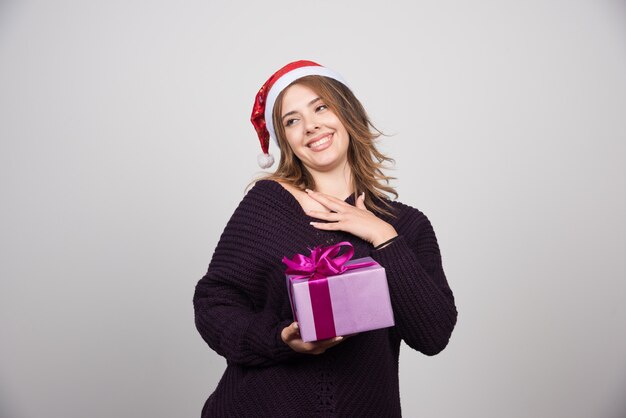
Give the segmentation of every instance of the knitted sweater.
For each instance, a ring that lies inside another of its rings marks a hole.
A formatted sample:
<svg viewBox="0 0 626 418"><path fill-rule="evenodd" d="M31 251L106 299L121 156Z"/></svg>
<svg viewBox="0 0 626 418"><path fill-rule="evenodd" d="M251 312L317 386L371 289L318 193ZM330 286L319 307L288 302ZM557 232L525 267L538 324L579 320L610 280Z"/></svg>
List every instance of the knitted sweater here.
<svg viewBox="0 0 626 418"><path fill-rule="evenodd" d="M216 389L204 405L201 417L319 417L323 416L396 417L401 416L398 375L399 352L401 340L414 349L428 355L438 354L447 344L456 322L457 313L452 292L447 284L435 235L427 217L416 209L398 202L391 202L397 217L380 217L395 227L399 237L386 247L376 250L368 243L346 232L318 230L308 223L314 219L307 216L296 199L277 182L262 179L247 193L227 224L216 248L206 274L197 284L194 297L195 323L201 335L211 348L226 359L227 367ZM308 254L308 249L318 245L329 245L347 240L353 244L356 258L370 256L385 268L395 320L395 327L366 332L350 337L319 355L296 353L281 340L281 331L293 321L284 275L283 256L292 257L295 253ZM355 204L352 195L345 202Z"/></svg>

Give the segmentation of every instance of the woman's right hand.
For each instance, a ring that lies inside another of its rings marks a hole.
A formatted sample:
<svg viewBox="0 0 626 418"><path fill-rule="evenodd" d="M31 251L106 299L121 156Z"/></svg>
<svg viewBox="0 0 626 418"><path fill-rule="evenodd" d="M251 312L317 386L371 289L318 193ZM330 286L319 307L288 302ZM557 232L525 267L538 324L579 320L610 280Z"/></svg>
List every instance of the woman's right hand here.
<svg viewBox="0 0 626 418"><path fill-rule="evenodd" d="M310 342L303 342L300 333L297 322L294 322L283 329L281 333L281 337L284 342L296 352L315 355L324 353L327 349L336 345L343 341L344 337L340 336L328 339Z"/></svg>

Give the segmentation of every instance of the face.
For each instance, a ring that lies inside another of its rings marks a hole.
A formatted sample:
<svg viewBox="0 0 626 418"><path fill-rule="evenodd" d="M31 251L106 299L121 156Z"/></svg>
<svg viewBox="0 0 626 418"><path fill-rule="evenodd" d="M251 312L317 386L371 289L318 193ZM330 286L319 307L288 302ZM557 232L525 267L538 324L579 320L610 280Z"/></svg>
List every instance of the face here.
<svg viewBox="0 0 626 418"><path fill-rule="evenodd" d="M281 120L287 141L294 153L311 172L327 172L339 167L344 167L347 162L347 155L349 143L349 134L335 113L328 108L316 92L305 86L296 83L284 91L282 102L282 114Z"/></svg>

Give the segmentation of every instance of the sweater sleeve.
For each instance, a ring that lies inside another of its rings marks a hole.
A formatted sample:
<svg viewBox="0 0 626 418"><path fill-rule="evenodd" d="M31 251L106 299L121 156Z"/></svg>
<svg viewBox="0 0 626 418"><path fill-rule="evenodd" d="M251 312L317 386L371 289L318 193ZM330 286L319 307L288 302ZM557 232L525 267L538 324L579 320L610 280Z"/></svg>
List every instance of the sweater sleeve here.
<svg viewBox="0 0 626 418"><path fill-rule="evenodd" d="M398 229L400 236L388 246L372 251L371 256L386 269L390 294L398 334L410 347L427 355L434 355L445 349L457 320L457 312L452 291L448 285L442 266L440 251L434 231L428 219L420 212L412 208L417 214L412 214L408 226Z"/></svg>
<svg viewBox="0 0 626 418"><path fill-rule="evenodd" d="M196 326L200 334L212 349L232 363L253 366L268 366L295 358L299 355L283 342L280 335L283 328L292 322L291 318L280 317L279 312L263 306L263 299L268 293L268 283L267 276L270 268L264 256L264 243L272 234L262 220L267 216L267 202L262 201L262 194L254 187L244 198L229 221L218 243L206 273L196 286L193 300Z"/></svg>

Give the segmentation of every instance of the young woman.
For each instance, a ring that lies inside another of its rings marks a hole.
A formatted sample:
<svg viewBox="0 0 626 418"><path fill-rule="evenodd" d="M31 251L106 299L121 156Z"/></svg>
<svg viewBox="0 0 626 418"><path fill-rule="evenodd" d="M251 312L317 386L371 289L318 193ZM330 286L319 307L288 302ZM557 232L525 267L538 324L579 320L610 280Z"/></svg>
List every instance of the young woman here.
<svg viewBox="0 0 626 418"><path fill-rule="evenodd" d="M398 361L401 341L427 355L438 354L447 344L458 317L453 296L447 283L435 234L426 216L418 210L387 198L388 194L396 195L381 168L389 159L376 149L374 142L378 136L362 106L338 73L309 61L296 61L280 69L260 88L251 116L264 153L258 161L264 169L274 162L268 151L270 137L278 143L281 155L277 171L254 183L225 227L205 276L197 283L194 300L196 326L208 345L227 360L227 368L216 389L204 405L202 417L374 416L393 417L401 415L398 379ZM308 249L318 245L330 245L347 240L354 246L354 258L370 256L385 268L395 323L393 327L312 342L303 342L293 318L285 281L285 266L281 260L297 253L308 254Z"/></svg>

